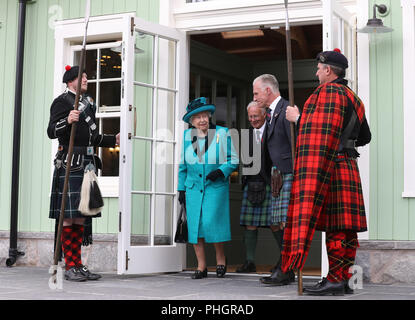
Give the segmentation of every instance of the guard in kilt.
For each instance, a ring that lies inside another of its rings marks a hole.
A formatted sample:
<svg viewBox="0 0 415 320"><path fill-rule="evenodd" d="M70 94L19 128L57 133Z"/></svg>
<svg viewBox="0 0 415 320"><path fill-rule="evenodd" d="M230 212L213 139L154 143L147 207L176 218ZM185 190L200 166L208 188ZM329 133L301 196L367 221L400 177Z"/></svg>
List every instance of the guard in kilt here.
<svg viewBox="0 0 415 320"><path fill-rule="evenodd" d="M81 81L81 94L78 111L73 109L75 102L75 94L78 81L79 66L67 66L62 81L68 85L66 91L54 100L50 109L50 118L47 130L48 138L53 139L58 139L59 145L54 161L55 166L52 185L49 218L56 219L56 227L58 225L67 162L71 160L71 168L68 186L68 195L65 207L62 234L62 250L65 261L65 279L72 281L97 280L102 276L90 272L87 267L82 265L81 256L81 245L88 245L92 243L92 218L101 217L100 213L91 217L84 216L78 210L80 199L80 193L84 175L84 169L89 165L94 165L95 171L102 167L100 159L95 154L94 147L113 147L119 143L119 135L99 135L95 120L96 107L91 97L86 94L87 88L87 76L84 71ZM67 155L71 131L71 125L74 121L78 123L74 143L73 159L67 159Z"/></svg>
<svg viewBox="0 0 415 320"><path fill-rule="evenodd" d="M275 285L279 286L288 284L295 281L295 275L293 271L283 273L281 269L281 253L283 249L283 238L291 189L293 175L292 174L291 138L289 121L285 117L285 112L289 102L281 97L277 79L272 74L264 74L253 80L253 94L254 100L258 105L266 110L266 123L262 139L263 141L263 163L266 174L271 184L271 212L269 224L272 232L280 249L276 266L272 270L272 274L268 277L261 277L260 282L267 285ZM277 187L274 180L278 180Z"/></svg>
<svg viewBox="0 0 415 320"><path fill-rule="evenodd" d="M266 124L266 115L265 108L260 107L256 102L252 101L247 106L248 119L252 127L249 130L249 159L253 158L252 163L244 165L244 169L248 174L244 174L242 179L243 185L243 197L240 216L240 223L245 229L243 238L246 250L246 258L245 263L236 270L236 272L243 273L256 272L255 256L258 234L258 227L264 227L269 228L271 224L272 212L272 200L270 182L270 175L266 173L265 167L262 163L264 158L262 157L263 149L262 137Z"/></svg>
<svg viewBox="0 0 415 320"><path fill-rule="evenodd" d="M318 64L316 73L321 84L305 103L299 122L294 176L286 230L284 237L284 245L282 269L286 271L295 268L303 268L315 230L325 231L329 266L328 275L314 287L304 288L304 292L313 295L341 295L354 292L348 283L351 276L349 269L354 263L358 243L357 232L367 231L366 219L360 177L356 159L359 155L355 148L370 143L371 135L365 115L364 105L356 94L347 86L347 82L344 78L348 62L345 56L336 48L334 51L321 52L317 57ZM293 122L299 119L298 107L287 107L286 118Z"/></svg>

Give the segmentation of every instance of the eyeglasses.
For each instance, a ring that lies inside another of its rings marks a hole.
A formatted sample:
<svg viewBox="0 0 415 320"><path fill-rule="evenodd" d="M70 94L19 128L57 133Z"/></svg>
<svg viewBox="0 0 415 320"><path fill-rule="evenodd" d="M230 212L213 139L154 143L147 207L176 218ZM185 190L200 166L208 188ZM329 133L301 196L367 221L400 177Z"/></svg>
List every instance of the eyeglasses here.
<svg viewBox="0 0 415 320"><path fill-rule="evenodd" d="M259 119L264 116L252 115L254 116L248 116L249 121L250 120L254 120Z"/></svg>

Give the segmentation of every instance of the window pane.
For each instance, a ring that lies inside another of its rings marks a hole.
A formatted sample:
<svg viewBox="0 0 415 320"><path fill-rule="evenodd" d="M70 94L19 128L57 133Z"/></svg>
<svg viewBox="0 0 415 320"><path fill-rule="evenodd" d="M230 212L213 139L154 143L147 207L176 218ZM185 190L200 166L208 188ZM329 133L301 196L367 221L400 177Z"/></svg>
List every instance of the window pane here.
<svg viewBox="0 0 415 320"><path fill-rule="evenodd" d="M100 62L100 78L104 79L107 78L121 78L121 53L115 52L110 49L101 49Z"/></svg>
<svg viewBox="0 0 415 320"><path fill-rule="evenodd" d="M118 111L121 109L119 107L121 103L121 81L112 81L110 82L101 82L99 86L100 90L99 97L100 97L99 102L99 112ZM107 108L109 107L113 107L115 106L118 108Z"/></svg>
<svg viewBox="0 0 415 320"><path fill-rule="evenodd" d="M134 80L140 82L149 84L153 84L153 67L154 55L153 48L154 36L146 34L139 32L136 37L135 48L135 73Z"/></svg>
<svg viewBox="0 0 415 320"><path fill-rule="evenodd" d="M88 85L87 94L93 98L96 103L96 96L97 98L96 89L96 83L94 83L88 82Z"/></svg>
<svg viewBox="0 0 415 320"><path fill-rule="evenodd" d="M176 52L176 41L167 40L159 37L158 49L159 53L158 58L158 86L164 87L166 88L175 89L175 74Z"/></svg>
<svg viewBox="0 0 415 320"><path fill-rule="evenodd" d="M154 163L155 167L155 188L156 192L174 192L174 145L171 143L165 143L157 142L155 145L155 159Z"/></svg>
<svg viewBox="0 0 415 320"><path fill-rule="evenodd" d="M103 165L102 172L101 176L119 176L119 147L114 148L102 148L102 159ZM120 118L104 118L99 120L102 127L101 129L103 134L117 134L120 130Z"/></svg>
<svg viewBox="0 0 415 320"><path fill-rule="evenodd" d="M158 91L157 110L157 128L156 137L165 140L174 140L174 136L175 134L174 130L175 126L175 93L159 89Z"/></svg>
<svg viewBox="0 0 415 320"><path fill-rule="evenodd" d="M91 50L87 50L86 53L86 65L85 69L87 74L88 79L92 80L97 79L97 51L98 50L95 49ZM79 65L80 63L80 59L81 51L76 51L74 54L74 65Z"/></svg>
<svg viewBox="0 0 415 320"><path fill-rule="evenodd" d="M165 196L157 195L155 201L155 214L154 218L155 226L155 241L154 239L155 245L171 245L173 237L173 220L174 200L173 196Z"/></svg>
<svg viewBox="0 0 415 320"><path fill-rule="evenodd" d="M135 129L133 135L137 136L148 137L152 137L152 125L153 93L153 89L136 85L138 86L134 86L134 104L136 115L135 117L136 121ZM134 117L133 113L131 117Z"/></svg>
<svg viewBox="0 0 415 320"><path fill-rule="evenodd" d="M133 139L132 152L132 159L134 159L132 166L132 191L151 191L151 165L152 163L151 142L145 140Z"/></svg>
<svg viewBox="0 0 415 320"><path fill-rule="evenodd" d="M150 222L151 218L150 213L150 195L132 194L131 213L131 246L150 245Z"/></svg>

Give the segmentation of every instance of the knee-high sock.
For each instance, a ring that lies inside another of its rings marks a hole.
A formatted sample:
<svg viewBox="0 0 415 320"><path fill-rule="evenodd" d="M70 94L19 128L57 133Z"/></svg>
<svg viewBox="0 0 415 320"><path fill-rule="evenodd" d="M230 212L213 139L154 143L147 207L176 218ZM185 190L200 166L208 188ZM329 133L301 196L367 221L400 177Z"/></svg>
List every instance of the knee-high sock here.
<svg viewBox="0 0 415 320"><path fill-rule="evenodd" d="M244 241L246 249L246 260L253 262L255 261L256 246L257 244L258 230L250 230L246 229L244 233Z"/></svg>
<svg viewBox="0 0 415 320"><path fill-rule="evenodd" d="M83 225L72 224L72 236L73 234L72 243L72 253L74 262L76 266L77 267L78 267L82 266L81 253L81 249L83 237L84 227Z"/></svg>
<svg viewBox="0 0 415 320"><path fill-rule="evenodd" d="M65 263L65 267L67 271L71 268L76 266L76 265L73 258L72 247L72 237L73 235L72 226L64 226L62 230L61 238L62 246L62 250L64 255Z"/></svg>
<svg viewBox="0 0 415 320"><path fill-rule="evenodd" d="M346 233L345 246L345 252L343 264L343 280L349 280L353 274L349 273L349 268L354 265L356 254L357 249L359 245L357 237L357 233L353 231L348 231L344 233Z"/></svg>
<svg viewBox="0 0 415 320"><path fill-rule="evenodd" d="M272 232L272 233L276 241L280 251L278 257L277 267L280 268L281 264L281 254L283 249L283 245L284 229L281 230L275 231Z"/></svg>
<svg viewBox="0 0 415 320"><path fill-rule="evenodd" d="M328 280L332 282L339 282L343 281L344 267L344 258L346 250L345 241L346 243L346 236L345 232L339 231L333 232L326 232L326 243L329 265L329 271L327 277Z"/></svg>

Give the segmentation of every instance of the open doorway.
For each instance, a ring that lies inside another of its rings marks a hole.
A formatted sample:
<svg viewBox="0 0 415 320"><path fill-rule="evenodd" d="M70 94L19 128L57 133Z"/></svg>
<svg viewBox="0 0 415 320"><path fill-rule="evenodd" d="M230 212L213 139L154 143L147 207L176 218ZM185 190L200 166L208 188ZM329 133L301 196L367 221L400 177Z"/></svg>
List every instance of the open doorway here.
<svg viewBox="0 0 415 320"><path fill-rule="evenodd" d="M265 73L275 74L279 82L281 95L288 100L288 79L287 74L285 29L281 27L275 27L196 34L190 36L190 74L189 101L200 96L204 96L212 103L216 105L216 110L213 120L216 124L240 130L249 127L246 112L246 106L252 99L252 81L258 76ZM322 34L322 24L291 26L293 62L295 103L301 108L308 97L318 85L318 80L315 76L316 68L315 58L322 49L323 45ZM239 217L242 199L241 178L240 174L234 173L231 178L230 204L231 208L231 224L232 240L226 244L226 252L230 273L245 261L245 250L243 242L243 228L239 224ZM269 229L260 229L256 253L256 263L258 273L268 272L277 262L279 250ZM320 275L321 259L321 232L316 232L310 251L304 271L305 275ZM206 251L208 266L212 266L213 270L216 264L213 246L207 244ZM192 246L188 245L187 252L187 267L192 268L196 266L196 260Z"/></svg>

